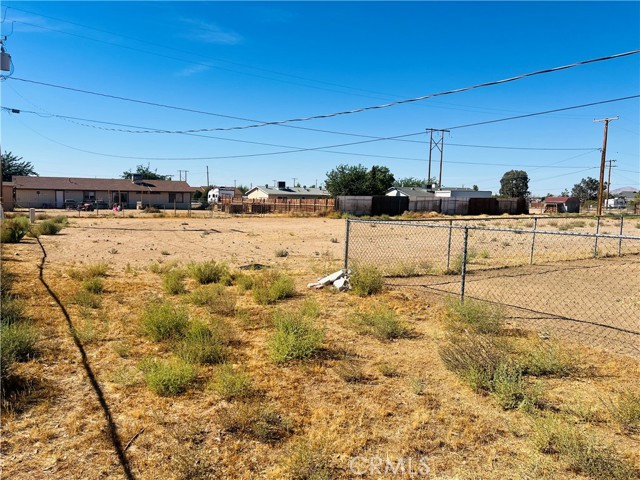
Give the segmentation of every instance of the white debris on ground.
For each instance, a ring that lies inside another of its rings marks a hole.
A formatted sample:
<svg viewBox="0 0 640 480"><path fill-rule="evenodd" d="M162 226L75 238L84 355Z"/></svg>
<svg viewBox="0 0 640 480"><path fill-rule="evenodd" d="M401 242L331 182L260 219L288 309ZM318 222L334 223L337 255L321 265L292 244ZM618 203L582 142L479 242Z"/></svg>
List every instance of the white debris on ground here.
<svg viewBox="0 0 640 480"><path fill-rule="evenodd" d="M349 283L349 274L352 272L349 270L339 270L315 282L310 283L306 286L309 288L313 288L320 289L324 287L329 285L333 285L337 290L342 291L349 290L351 287Z"/></svg>

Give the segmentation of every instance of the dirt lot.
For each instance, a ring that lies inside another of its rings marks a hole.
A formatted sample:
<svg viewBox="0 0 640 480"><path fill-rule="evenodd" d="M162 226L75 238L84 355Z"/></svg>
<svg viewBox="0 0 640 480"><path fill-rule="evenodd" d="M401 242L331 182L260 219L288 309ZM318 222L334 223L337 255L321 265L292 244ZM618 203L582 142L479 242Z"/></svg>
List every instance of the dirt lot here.
<svg viewBox="0 0 640 480"><path fill-rule="evenodd" d="M516 478L597 478L572 464L562 454L542 451L532 442L541 419L556 418L615 450L620 459L640 470L640 432L620 429L608 406L639 381L640 364L633 358L565 342L561 344L576 366L570 376L526 379L541 392L540 405L532 412L501 409L492 395L476 393L443 365L438 352L447 334L442 297L412 290L390 289L372 297L305 288L305 284L342 266L345 221L322 218L255 217L251 218L107 218L77 217L57 235L39 237L47 254L42 271L44 283L38 279L43 253L35 239L26 237L20 244L2 246L2 264L17 275L15 290L40 333L37 357L18 365L3 403L1 448L3 477L21 479L95 479L128 478L323 479L388 478L495 479ZM250 400L224 400L210 386L221 370L219 365L199 365L196 379L181 396L157 396L146 386L140 365L146 358L171 358L175 346L170 342L153 342L140 333L140 315L150 298L161 297L187 308L191 319L213 320L220 316L232 333L230 365L250 375L254 393ZM162 276L150 271L149 264L184 264L211 259L228 262L233 269L253 262L279 268L295 279L296 296L273 305L263 306L236 285L224 287L227 296L237 302L234 313L215 315L189 302L189 294L199 288L191 278L186 281L186 294L171 295L162 290ZM268 343L274 329L272 317L278 311L300 312L311 302L319 310L314 321L326 332L322 350L311 359L280 364L270 361ZM395 340L380 340L353 327L353 314L377 308L389 308L407 324L410 334ZM229 415L254 405L270 409L272 424L289 425L282 437L270 442L229 426ZM71 272L98 262L109 263L104 290L96 307L83 306L77 298L83 287ZM414 475L366 470L380 458L414 462ZM522 348L536 348L547 340L513 329L500 340ZM110 424L124 452L124 460L117 458ZM428 472L415 473L421 460L428 465ZM55 294L68 314L68 319L51 294ZM359 373L354 381L348 372Z"/></svg>

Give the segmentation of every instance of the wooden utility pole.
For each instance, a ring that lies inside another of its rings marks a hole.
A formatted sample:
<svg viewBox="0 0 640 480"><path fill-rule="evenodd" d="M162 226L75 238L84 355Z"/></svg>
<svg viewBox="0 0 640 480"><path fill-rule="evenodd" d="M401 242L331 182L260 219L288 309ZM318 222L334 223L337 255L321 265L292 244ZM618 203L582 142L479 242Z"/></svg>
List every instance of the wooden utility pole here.
<svg viewBox="0 0 640 480"><path fill-rule="evenodd" d="M207 181L206 185L209 186L210 186L209 179L209 168L207 164L206 169Z"/></svg>
<svg viewBox="0 0 640 480"><path fill-rule="evenodd" d="M618 160L612 159L611 159L607 162L609 162L608 176L607 185L607 189L605 205L605 210L610 196L610 180L611 176L612 162L616 162Z"/></svg>
<svg viewBox="0 0 640 480"><path fill-rule="evenodd" d="M598 120L594 120L594 122L604 122L604 134L602 151L601 158L600 173L599 182L597 212L597 216L600 216L602 213L603 195L604 173L605 169L606 153L608 132L608 126L610 121L618 120L620 117L612 117Z"/></svg>

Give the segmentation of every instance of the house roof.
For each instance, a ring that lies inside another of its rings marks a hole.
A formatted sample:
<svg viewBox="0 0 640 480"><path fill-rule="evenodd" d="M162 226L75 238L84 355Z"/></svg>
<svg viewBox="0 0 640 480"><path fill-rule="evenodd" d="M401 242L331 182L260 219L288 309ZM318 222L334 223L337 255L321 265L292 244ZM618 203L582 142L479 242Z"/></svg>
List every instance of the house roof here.
<svg viewBox="0 0 640 480"><path fill-rule="evenodd" d="M14 176L13 181L17 189L60 190L81 190L104 191L149 191L185 193L195 191L198 189L188 185L187 182L181 181L151 180L144 180L139 183L134 183L129 179L73 178L75 177L47 177L25 176Z"/></svg>
<svg viewBox="0 0 640 480"><path fill-rule="evenodd" d="M326 190L318 188L291 187L287 187L283 189L265 187L263 186L256 186L246 192L246 196L257 190L261 191L269 195L280 196L301 197L313 195L314 196L321 196L329 198L332 195Z"/></svg>
<svg viewBox="0 0 640 480"><path fill-rule="evenodd" d="M388 193L392 191L397 191L407 196L433 196L433 191L426 188L420 187L391 187L384 193Z"/></svg>
<svg viewBox="0 0 640 480"><path fill-rule="evenodd" d="M580 200L576 197L546 197L548 198L544 199L544 203L565 203L570 200Z"/></svg>

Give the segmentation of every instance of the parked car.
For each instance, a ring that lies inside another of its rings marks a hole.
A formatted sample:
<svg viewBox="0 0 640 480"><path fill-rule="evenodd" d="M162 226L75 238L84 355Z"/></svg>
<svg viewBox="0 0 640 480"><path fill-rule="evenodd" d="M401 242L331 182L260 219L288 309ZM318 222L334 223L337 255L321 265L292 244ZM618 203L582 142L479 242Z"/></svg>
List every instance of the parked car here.
<svg viewBox="0 0 640 480"><path fill-rule="evenodd" d="M74 210L78 208L78 204L76 200L69 199L64 201L64 208L67 210Z"/></svg>

